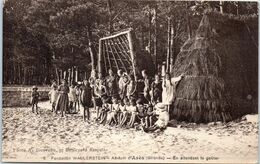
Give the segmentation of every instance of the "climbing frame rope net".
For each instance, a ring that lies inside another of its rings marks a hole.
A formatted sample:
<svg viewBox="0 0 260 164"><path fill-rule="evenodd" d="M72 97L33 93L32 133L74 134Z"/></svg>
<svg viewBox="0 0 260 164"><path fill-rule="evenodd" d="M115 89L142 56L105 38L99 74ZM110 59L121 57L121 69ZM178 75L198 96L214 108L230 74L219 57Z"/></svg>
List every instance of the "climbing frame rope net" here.
<svg viewBox="0 0 260 164"><path fill-rule="evenodd" d="M132 29L129 29L122 32L106 37L100 39L99 42L99 48L98 67L98 71L103 75L107 74L109 69L112 69L114 72L120 69L124 71L124 72L133 73L136 77L136 68L135 55L133 46L132 35Z"/></svg>

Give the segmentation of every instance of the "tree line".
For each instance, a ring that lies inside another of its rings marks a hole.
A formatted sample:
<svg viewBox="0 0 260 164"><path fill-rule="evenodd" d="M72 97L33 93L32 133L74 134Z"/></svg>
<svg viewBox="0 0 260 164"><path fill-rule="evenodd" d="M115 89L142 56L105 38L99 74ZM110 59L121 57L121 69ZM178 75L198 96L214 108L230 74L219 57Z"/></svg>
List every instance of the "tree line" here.
<svg viewBox="0 0 260 164"><path fill-rule="evenodd" d="M199 23L205 9L210 9L237 15L258 14L257 2L229 2L215 1L209 2L187 1L183 2L179 1L165 1L115 0L12 0L7 0L4 2L3 37L4 42L3 57L3 84L20 84L25 85L40 84L50 84L51 80L57 80L65 77L69 77L78 80L82 80L88 76L91 70L91 59L96 59L97 55L98 40L102 37L107 36L127 28L132 28L135 32L140 49L148 52L156 65L160 64L166 60L169 65L173 65L182 44L189 38L194 35Z"/></svg>

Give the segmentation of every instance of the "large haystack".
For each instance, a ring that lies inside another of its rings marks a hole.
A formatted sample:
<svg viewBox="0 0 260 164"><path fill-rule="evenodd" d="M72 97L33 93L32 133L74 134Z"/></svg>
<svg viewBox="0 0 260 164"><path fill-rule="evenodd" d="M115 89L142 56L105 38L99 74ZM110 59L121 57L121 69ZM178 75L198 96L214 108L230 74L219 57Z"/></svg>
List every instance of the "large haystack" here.
<svg viewBox="0 0 260 164"><path fill-rule="evenodd" d="M208 12L203 16L195 37L187 40L177 57L175 64L172 71L173 76L179 76L182 72L186 74L185 78L181 81L177 87L176 99L174 103L172 113L173 117L179 120L184 120L194 122L230 121L243 114L251 112L257 108L258 74L258 20L257 16L248 16L238 17L230 15L225 15L214 12Z"/></svg>

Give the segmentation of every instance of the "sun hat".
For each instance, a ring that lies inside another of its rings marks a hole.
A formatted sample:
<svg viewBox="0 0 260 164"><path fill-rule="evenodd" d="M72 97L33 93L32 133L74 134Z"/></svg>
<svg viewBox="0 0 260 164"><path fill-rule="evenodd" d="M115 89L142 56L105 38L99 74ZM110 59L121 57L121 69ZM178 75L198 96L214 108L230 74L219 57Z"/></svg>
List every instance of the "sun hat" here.
<svg viewBox="0 0 260 164"><path fill-rule="evenodd" d="M162 112L166 110L166 107L165 109L166 105L162 103L157 103L154 107Z"/></svg>

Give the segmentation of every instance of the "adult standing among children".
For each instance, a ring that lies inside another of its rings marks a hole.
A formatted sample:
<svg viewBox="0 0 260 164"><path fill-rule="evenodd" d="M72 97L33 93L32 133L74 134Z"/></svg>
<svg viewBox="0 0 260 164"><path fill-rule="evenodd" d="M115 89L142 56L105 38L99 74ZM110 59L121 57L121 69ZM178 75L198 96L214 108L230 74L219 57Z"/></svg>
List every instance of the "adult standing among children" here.
<svg viewBox="0 0 260 164"><path fill-rule="evenodd" d="M118 88L117 85L116 77L113 72L112 69L109 69L108 72L109 74L106 78L107 89L108 95L109 97L113 97L117 96L118 93L117 88Z"/></svg>
<svg viewBox="0 0 260 164"><path fill-rule="evenodd" d="M165 76L165 78L163 78L162 86L163 90L162 95L162 102L165 106L166 105L167 110L169 113L170 106L173 102L175 97L176 87L177 86L179 81L183 78L183 75L181 75L177 77L172 77L172 79L169 73L166 73Z"/></svg>
<svg viewBox="0 0 260 164"><path fill-rule="evenodd" d="M68 95L69 91L69 87L66 80L64 79L63 78L62 83L58 88L59 95L55 109L57 115L57 111L60 110L61 112L61 116L63 117L65 112L66 113L69 109L69 100Z"/></svg>
<svg viewBox="0 0 260 164"><path fill-rule="evenodd" d="M89 108L91 107L92 93L92 88L91 88L89 83L86 79L85 81L84 79L83 84L80 89L81 90L80 97L80 101L83 107L83 120L86 121L86 117L89 122L90 118L90 113Z"/></svg>

